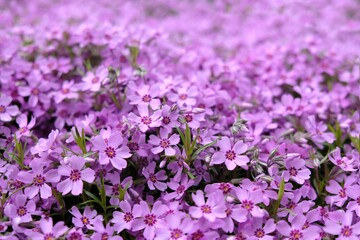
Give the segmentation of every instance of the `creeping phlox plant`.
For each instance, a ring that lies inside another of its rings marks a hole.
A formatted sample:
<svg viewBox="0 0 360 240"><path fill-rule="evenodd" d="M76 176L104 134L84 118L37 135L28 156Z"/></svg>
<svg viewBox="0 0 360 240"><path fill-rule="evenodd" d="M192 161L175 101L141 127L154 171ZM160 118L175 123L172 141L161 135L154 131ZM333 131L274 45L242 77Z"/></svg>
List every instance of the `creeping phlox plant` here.
<svg viewBox="0 0 360 240"><path fill-rule="evenodd" d="M360 6L356 0L326 1L267 0L257 1L210 0L190 1L117 1L49 0L17 1L0 0L0 239L150 239L166 240L186 239L201 240L217 239L266 240L275 239L308 240L335 239L360 240L360 63L358 57Z"/></svg>

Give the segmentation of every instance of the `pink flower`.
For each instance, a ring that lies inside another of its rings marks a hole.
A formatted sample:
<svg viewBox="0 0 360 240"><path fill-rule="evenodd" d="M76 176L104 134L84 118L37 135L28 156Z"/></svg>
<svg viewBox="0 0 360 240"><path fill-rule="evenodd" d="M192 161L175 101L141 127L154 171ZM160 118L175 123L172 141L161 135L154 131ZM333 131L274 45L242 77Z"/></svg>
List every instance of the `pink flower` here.
<svg viewBox="0 0 360 240"><path fill-rule="evenodd" d="M110 222L114 223L114 228L117 232L121 232L122 230L126 229L130 230L134 219L133 212L133 210L131 206L128 201L121 201L119 205L122 212L116 211L113 214L113 218Z"/></svg>
<svg viewBox="0 0 360 240"><path fill-rule="evenodd" d="M196 205L197 206L191 206L189 209L189 214L193 217L198 219L202 217L206 218L208 221L213 222L218 218L225 218L226 216L226 208L224 198L220 191L219 193L221 194L213 194L209 196L206 202L205 203L204 193L200 190L196 190L196 194L192 193L192 198Z"/></svg>
<svg viewBox="0 0 360 240"><path fill-rule="evenodd" d="M16 121L19 126L19 128L17 132L16 131L16 135L18 139L22 136L30 137L31 136L31 132L30 131L34 126L36 122L36 120L33 116L28 124L28 119L26 115L24 114L22 114L17 117Z"/></svg>
<svg viewBox="0 0 360 240"><path fill-rule="evenodd" d="M32 200L28 200L27 202L27 198L26 196L22 194L17 194L19 195L16 195L14 203L5 206L4 213L17 225L21 223L30 222L32 221L32 216L35 212L36 208L36 203Z"/></svg>
<svg viewBox="0 0 360 240"><path fill-rule="evenodd" d="M329 157L329 160L337 166L341 168L342 170L347 171L355 171L355 170L352 165L352 164L354 160L355 159L351 159L351 160L346 157L341 157L341 151L339 147L338 147L334 150L333 150Z"/></svg>
<svg viewBox="0 0 360 240"><path fill-rule="evenodd" d="M46 199L52 196L52 191L51 187L46 182L59 182L60 178L56 169L52 169L44 173L44 162L40 159L34 159L30 164L32 171L28 172L22 171L18 173L17 179L21 181L26 184L31 184L31 186L27 187L24 191L27 196L31 199L37 195L40 191L40 198Z"/></svg>
<svg viewBox="0 0 360 240"><path fill-rule="evenodd" d="M70 192L74 195L80 195L83 190L83 181L90 183L94 182L95 176L95 171L90 168L83 169L85 163L85 159L77 156L73 156L68 159L70 165L64 165L60 166L58 170L59 174L67 178L63 181L58 183L57 187L58 191L62 192L64 195Z"/></svg>
<svg viewBox="0 0 360 240"><path fill-rule="evenodd" d="M53 223L53 219L51 218L46 219L42 218L40 221L40 227L39 231L29 231L25 233L32 239L35 240L39 240L48 239L46 240L56 239L60 238L68 229L69 228L64 225L64 222L57 222L54 226Z"/></svg>
<svg viewBox="0 0 360 240"><path fill-rule="evenodd" d="M160 95L160 90L158 85L152 85L150 86L146 85L138 86L133 83L129 84L129 90L130 88L133 92L129 93L128 98L129 96L130 104L135 105L144 104L148 106L149 105L154 110L155 110L159 108L161 104L160 99L156 98Z"/></svg>
<svg viewBox="0 0 360 240"><path fill-rule="evenodd" d="M248 148L248 146L241 141L239 141L232 146L229 138L227 137L222 137L222 138L218 143L220 150L213 155L212 158L211 164L221 164L225 162L226 167L230 170L234 170L236 166L240 166L245 169L247 169L247 165L245 165L249 162L249 158L245 155L239 155L246 152Z"/></svg>
<svg viewBox="0 0 360 240"><path fill-rule="evenodd" d="M164 128L160 128L160 138L155 135L151 135L149 141L150 144L157 146L157 147L151 149L152 153L157 154L161 153L161 152L165 151L165 156L174 156L175 154L175 149L171 147L179 143L180 139L179 135L178 134L174 134L169 137L168 136L170 133L170 131Z"/></svg>
<svg viewBox="0 0 360 240"><path fill-rule="evenodd" d="M83 90L89 90L93 92L99 91L101 86L101 85L107 77L108 75L108 70L104 67L101 67L97 68L95 73L89 71L83 79L83 83L81 83L79 84L79 88Z"/></svg>
<svg viewBox="0 0 360 240"><path fill-rule="evenodd" d="M347 211L339 210L336 219L329 219L325 221L325 227L322 229L326 232L333 235L338 235L337 239L342 240L358 240L360 237L360 221L357 222L353 224L353 212L351 211Z"/></svg>
<svg viewBox="0 0 360 240"><path fill-rule="evenodd" d="M13 105L9 106L12 100L12 98L8 96L1 96L0 99L0 120L4 122L8 122L12 120L12 117L16 116L19 112L19 108L15 105Z"/></svg>
<svg viewBox="0 0 360 240"><path fill-rule="evenodd" d="M143 236L147 239L154 239L155 235L155 231L159 226L163 226L165 225L164 220L159 216L162 216L167 210L167 206L162 204L160 201L155 202L151 210L150 210L148 205L146 202L142 201L140 204L136 204L133 209L133 213L135 220L133 221L132 228L133 231L138 231L144 229L143 234Z"/></svg>
<svg viewBox="0 0 360 240"><path fill-rule="evenodd" d="M164 170L158 171L160 172L155 173L156 164L155 162L151 162L148 166L144 168L142 172L145 177L147 180L148 187L152 190L155 190L155 188L160 189L158 190L162 191L166 190L167 186L167 184L161 181L163 181L167 179L167 177L166 173Z"/></svg>
<svg viewBox="0 0 360 240"><path fill-rule="evenodd" d="M298 183L303 184L306 180L310 178L311 171L307 168L305 166L305 162L303 159L299 158L294 158L296 159L286 159L285 162L286 169L287 170L283 171L283 175L284 179L286 182L292 179Z"/></svg>
<svg viewBox="0 0 360 240"><path fill-rule="evenodd" d="M95 210L90 210L92 209L88 206L85 207L83 214L82 215L76 206L73 206L70 211L70 213L74 216L72 219L72 223L77 227L81 228L85 227L88 229L93 230L94 228L94 223L98 220L103 221L103 217L101 215L97 215L97 211Z"/></svg>
<svg viewBox="0 0 360 240"><path fill-rule="evenodd" d="M254 217L258 217L259 218L264 216L266 212L266 211L262 209L258 206L255 204L258 204L262 202L263 196L262 198L262 193L260 190L252 191L248 191L241 188L236 188L235 190L236 196L240 202L241 207Z"/></svg>
<svg viewBox="0 0 360 240"><path fill-rule="evenodd" d="M122 134L118 132L114 132L107 138L102 137L104 136L99 135L93 138L92 142L94 146L94 149L99 151L99 160L100 164L105 165L110 162L116 169L123 170L127 165L127 161L123 158L127 158L131 157L130 149L126 146L120 146L123 142L121 135Z"/></svg>
<svg viewBox="0 0 360 240"><path fill-rule="evenodd" d="M138 106L138 110L140 115L140 117L131 112L128 116L129 120L134 121L132 122L137 123L141 132L146 132L149 128L154 127L159 127L161 124L161 112L160 110L156 111L150 116L148 106L142 104Z"/></svg>

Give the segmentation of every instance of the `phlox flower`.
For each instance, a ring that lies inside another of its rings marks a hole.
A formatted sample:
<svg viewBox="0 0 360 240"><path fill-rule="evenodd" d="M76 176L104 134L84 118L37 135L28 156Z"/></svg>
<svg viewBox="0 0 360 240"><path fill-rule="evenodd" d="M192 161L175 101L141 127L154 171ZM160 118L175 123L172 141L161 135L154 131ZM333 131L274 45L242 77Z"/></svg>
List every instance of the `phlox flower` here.
<svg viewBox="0 0 360 240"><path fill-rule="evenodd" d="M226 208L224 199L222 194L213 194L209 196L206 202L205 201L204 193L200 190L197 190L195 194L193 192L192 197L192 198L195 203L196 206L191 206L189 209L189 213L193 218L197 218L198 219L202 217L206 218L208 221L213 222L218 218L225 218L226 216Z"/></svg>
<svg viewBox="0 0 360 240"><path fill-rule="evenodd" d="M167 210L167 206L158 201L154 203L151 210L149 207L147 203L143 201L139 203L141 204L136 204L133 209L134 217L135 218L132 225L132 230L134 231L138 231L143 229L143 236L147 239L152 240L150 239L154 239L156 229L160 227L165 225L164 219L160 218Z"/></svg>
<svg viewBox="0 0 360 240"><path fill-rule="evenodd" d="M151 162L148 166L144 168L142 172L144 176L147 180L147 183L150 190L155 190L155 188L160 189L158 190L163 191L167 189L167 184L161 181L163 181L167 179L167 177L166 172L163 170L158 171L160 172L155 173L156 164L155 162Z"/></svg>
<svg viewBox="0 0 360 240"><path fill-rule="evenodd" d="M66 179L58 183L57 188L58 191L62 192L64 195L70 192L74 195L80 195L83 190L83 181L90 183L94 182L95 176L95 171L90 168L83 169L85 163L85 159L77 156L73 156L68 159L69 165L61 165L58 169L59 175L67 177Z"/></svg>
<svg viewBox="0 0 360 240"><path fill-rule="evenodd" d="M99 135L93 138L92 141L94 149L99 151L99 164L105 165L110 162L117 169L121 170L127 167L127 161L123 158L127 158L131 157L130 149L126 146L120 146L123 142L123 138L121 137L121 133L117 132L112 132L108 138L103 136Z"/></svg>
<svg viewBox="0 0 360 240"><path fill-rule="evenodd" d="M68 229L69 228L64 225L64 222L57 222L54 226L53 223L53 219L51 218L47 218L49 219L42 218L39 223L40 231L27 231L26 233L31 239L36 240L42 240L44 239L49 240L59 238L65 233Z"/></svg>
<svg viewBox="0 0 360 240"><path fill-rule="evenodd" d="M9 217L13 222L13 223L17 225L21 223L31 222L33 219L32 220L32 215L36 214L35 209L36 211L36 205L34 201L32 200L28 200L27 202L27 197L23 194L17 194L15 198L13 203L6 205L4 211L5 215Z"/></svg>
<svg viewBox="0 0 360 240"><path fill-rule="evenodd" d="M18 131L16 131L16 136L18 139L22 136L30 137L32 133L30 131L34 126L36 122L36 120L33 116L30 121L29 123L26 115L24 114L22 114L17 117L16 121L19 127Z"/></svg>
<svg viewBox="0 0 360 240"><path fill-rule="evenodd" d="M12 117L16 116L19 112L19 110L18 106L14 105L10 105L11 101L12 103L12 98L8 96L4 96L4 95L0 97L0 120L4 122L8 122L12 120Z"/></svg>
<svg viewBox="0 0 360 240"><path fill-rule="evenodd" d="M247 169L247 165L245 165L249 162L249 158L245 155L240 155L246 152L248 148L248 146L241 141L236 142L233 146L230 140L228 137L222 137L222 139L218 141L218 144L220 148L220 151L216 152L212 157L211 165L212 164L220 164L225 163L226 167L230 170L234 170L236 166L240 166L245 169Z"/></svg>
<svg viewBox="0 0 360 240"><path fill-rule="evenodd" d="M80 213L79 209L75 206L73 206L70 211L71 214L73 215L72 222L75 226L81 228L86 227L87 229L94 230L95 224L98 221L103 221L103 219L102 215L97 215L97 211L95 210L90 210L92 209L88 206L85 207L83 214Z"/></svg>
<svg viewBox="0 0 360 240"><path fill-rule="evenodd" d="M155 135L151 135L149 141L151 144L156 146L158 146L151 149L152 153L157 154L162 153L160 152L164 151L166 156L174 156L175 154L175 149L171 147L179 143L180 142L180 138L178 134L172 134L169 138L170 131L164 128L160 128L160 138Z"/></svg>
<svg viewBox="0 0 360 240"><path fill-rule="evenodd" d="M48 183L52 183L59 182L60 178L57 170L53 169L49 170L44 173L44 165L42 159L35 159L30 163L31 171L19 171L17 179L26 184L31 184L30 186L25 188L24 192L26 196L27 196L31 199L37 195L40 191L40 198L46 199L52 196L52 190Z"/></svg>
<svg viewBox="0 0 360 240"><path fill-rule="evenodd" d="M128 116L129 120L137 124L141 132L145 132L150 128L155 127L159 127L161 124L161 111L159 110L155 111L152 115L149 115L149 110L147 105L142 104L140 105L139 105L137 109L138 109L140 116L138 116L131 112Z"/></svg>

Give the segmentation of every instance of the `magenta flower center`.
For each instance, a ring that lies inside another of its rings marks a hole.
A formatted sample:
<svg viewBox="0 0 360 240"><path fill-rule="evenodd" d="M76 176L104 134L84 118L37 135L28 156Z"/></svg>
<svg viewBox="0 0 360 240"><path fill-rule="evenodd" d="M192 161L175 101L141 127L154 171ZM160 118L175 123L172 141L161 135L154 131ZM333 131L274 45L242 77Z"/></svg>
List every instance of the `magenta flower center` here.
<svg viewBox="0 0 360 240"><path fill-rule="evenodd" d="M63 94L67 94L71 91L67 88L63 88L62 91Z"/></svg>
<svg viewBox="0 0 360 240"><path fill-rule="evenodd" d="M358 197L356 201L359 206L360 206L360 197Z"/></svg>
<svg viewBox="0 0 360 240"><path fill-rule="evenodd" d="M151 182L152 181L154 184L157 180L157 179L155 175L156 174L150 174L149 178Z"/></svg>
<svg viewBox="0 0 360 240"><path fill-rule="evenodd" d="M255 230L254 235L259 238L263 238L261 237L265 236L265 233L263 229L259 228Z"/></svg>
<svg viewBox="0 0 360 240"><path fill-rule="evenodd" d="M22 216L26 215L27 211L26 207L25 206L21 206L17 208L17 214L22 217Z"/></svg>
<svg viewBox="0 0 360 240"><path fill-rule="evenodd" d="M149 226L154 226L156 224L157 220L155 215L153 214L147 214L146 216L145 214L144 220L145 224Z"/></svg>
<svg viewBox="0 0 360 240"><path fill-rule="evenodd" d="M179 185L176 191L177 194L180 194L184 192L185 188L185 186L181 185Z"/></svg>
<svg viewBox="0 0 360 240"><path fill-rule="evenodd" d="M294 202L290 201L287 205L287 208L291 210L295 208L296 204Z"/></svg>
<svg viewBox="0 0 360 240"><path fill-rule="evenodd" d="M303 235L299 230L295 229L296 230L292 230L290 233L291 240L300 240L303 236Z"/></svg>
<svg viewBox="0 0 360 240"><path fill-rule="evenodd" d="M203 238L204 237L204 233L200 230L199 230L195 232L194 232L191 237L192 240L199 240Z"/></svg>
<svg viewBox="0 0 360 240"><path fill-rule="evenodd" d="M71 235L67 238L70 240L81 240L82 239L82 235L81 237L80 233L76 232L75 232L71 233Z"/></svg>
<svg viewBox="0 0 360 240"><path fill-rule="evenodd" d="M236 155L234 151L230 150L226 152L225 155L226 159L232 161L236 158Z"/></svg>
<svg viewBox="0 0 360 240"><path fill-rule="evenodd" d="M70 174L70 180L74 182L77 181L79 181L81 178L81 172L78 170L72 170Z"/></svg>
<svg viewBox="0 0 360 240"><path fill-rule="evenodd" d="M186 122L192 122L193 120L193 119L192 115L188 114L187 113L184 117Z"/></svg>
<svg viewBox="0 0 360 240"><path fill-rule="evenodd" d="M310 225L308 221L306 221L302 228L302 230L306 229L310 227Z"/></svg>
<svg viewBox="0 0 360 240"><path fill-rule="evenodd" d="M169 117L168 116L164 116L166 117L163 117L162 122L166 125L168 125L171 121Z"/></svg>
<svg viewBox="0 0 360 240"><path fill-rule="evenodd" d="M162 139L160 142L160 146L163 148L168 148L170 145L170 141L167 139Z"/></svg>
<svg viewBox="0 0 360 240"><path fill-rule="evenodd" d="M38 187L39 187L43 186L45 181L45 177L41 175L37 175L35 176L33 182L34 180L34 185Z"/></svg>
<svg viewBox="0 0 360 240"><path fill-rule="evenodd" d="M5 113L6 111L6 107L2 105L0 105L0 113Z"/></svg>
<svg viewBox="0 0 360 240"><path fill-rule="evenodd" d="M112 194L115 195L119 195L119 184L114 184L112 187Z"/></svg>
<svg viewBox="0 0 360 240"><path fill-rule="evenodd" d="M124 217L124 221L128 223L129 222L133 219L133 217L132 213L128 212L126 213L125 213Z"/></svg>
<svg viewBox="0 0 360 240"><path fill-rule="evenodd" d="M230 184L226 183L221 183L219 187L219 189L223 191L224 194L228 194L230 192L231 188Z"/></svg>
<svg viewBox="0 0 360 240"><path fill-rule="evenodd" d="M39 89L35 88L31 90L31 94L37 96L39 93L40 92Z"/></svg>
<svg viewBox="0 0 360 240"><path fill-rule="evenodd" d="M229 208L228 207L225 211L227 216L230 216L232 212L233 211Z"/></svg>
<svg viewBox="0 0 360 240"><path fill-rule="evenodd" d="M297 176L298 172L296 168L292 167L289 169L289 171L290 175L294 177L295 176Z"/></svg>
<svg viewBox="0 0 360 240"><path fill-rule="evenodd" d="M26 133L28 130L28 128L26 127L21 127L20 129L19 127L19 132L22 134Z"/></svg>
<svg viewBox="0 0 360 240"><path fill-rule="evenodd" d="M201 211L206 214L210 214L212 211L211 207L208 205L206 204L201 206Z"/></svg>
<svg viewBox="0 0 360 240"><path fill-rule="evenodd" d="M139 145L138 143L129 141L127 145L131 152L135 152L139 150Z"/></svg>
<svg viewBox="0 0 360 240"><path fill-rule="evenodd" d="M342 198L346 198L347 196L345 190L346 189L341 189L339 192L339 196Z"/></svg>
<svg viewBox="0 0 360 240"><path fill-rule="evenodd" d="M176 228L177 229L173 229L171 233L171 238L174 239L180 239L178 238L182 237L183 233L180 229Z"/></svg>
<svg viewBox="0 0 360 240"><path fill-rule="evenodd" d="M55 240L55 238L53 234L51 233L46 234L44 236L44 240Z"/></svg>
<svg viewBox="0 0 360 240"><path fill-rule="evenodd" d="M89 219L86 217L82 217L81 220L84 225L90 224L89 223Z"/></svg>
<svg viewBox="0 0 360 240"><path fill-rule="evenodd" d="M150 117L146 116L145 116L141 118L141 122L146 125L150 125L152 121L152 119Z"/></svg>
<svg viewBox="0 0 360 240"><path fill-rule="evenodd" d="M95 84L99 82L99 78L98 77L94 77L92 80L92 83Z"/></svg>
<svg viewBox="0 0 360 240"><path fill-rule="evenodd" d="M186 100L188 96L186 95L188 94L180 94L179 97L179 99L184 100Z"/></svg>
<svg viewBox="0 0 360 240"><path fill-rule="evenodd" d="M342 235L346 237L348 237L352 235L352 229L348 226L344 226L341 230L341 235Z"/></svg>
<svg viewBox="0 0 360 240"><path fill-rule="evenodd" d="M105 152L108 157L112 159L112 158L116 157L116 153L114 148L109 146L107 148L106 146Z"/></svg>
<svg viewBox="0 0 360 240"><path fill-rule="evenodd" d="M244 200L243 202L242 200L242 207L249 211L250 211L252 210L254 206L253 202L248 200Z"/></svg>
<svg viewBox="0 0 360 240"><path fill-rule="evenodd" d="M143 96L142 99L143 102L147 102L147 103L151 101L152 99L150 95L147 94Z"/></svg>
<svg viewBox="0 0 360 240"><path fill-rule="evenodd" d="M109 239L109 235L106 233L102 233L101 238L101 240L108 240Z"/></svg>

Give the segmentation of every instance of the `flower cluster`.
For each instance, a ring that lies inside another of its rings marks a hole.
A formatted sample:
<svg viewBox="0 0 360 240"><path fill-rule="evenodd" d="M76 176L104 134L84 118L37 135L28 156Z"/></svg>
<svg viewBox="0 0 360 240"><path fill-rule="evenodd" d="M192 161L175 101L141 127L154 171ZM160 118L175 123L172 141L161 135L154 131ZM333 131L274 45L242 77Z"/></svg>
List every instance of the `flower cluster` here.
<svg viewBox="0 0 360 240"><path fill-rule="evenodd" d="M354 0L332 1L235 1L231 0L169 1L162 0L142 1L96 1L72 0L56 1L37 0L24 2L0 0L0 239L145 239L170 240L244 239L255 240L360 239L360 67L358 45L359 5Z"/></svg>

